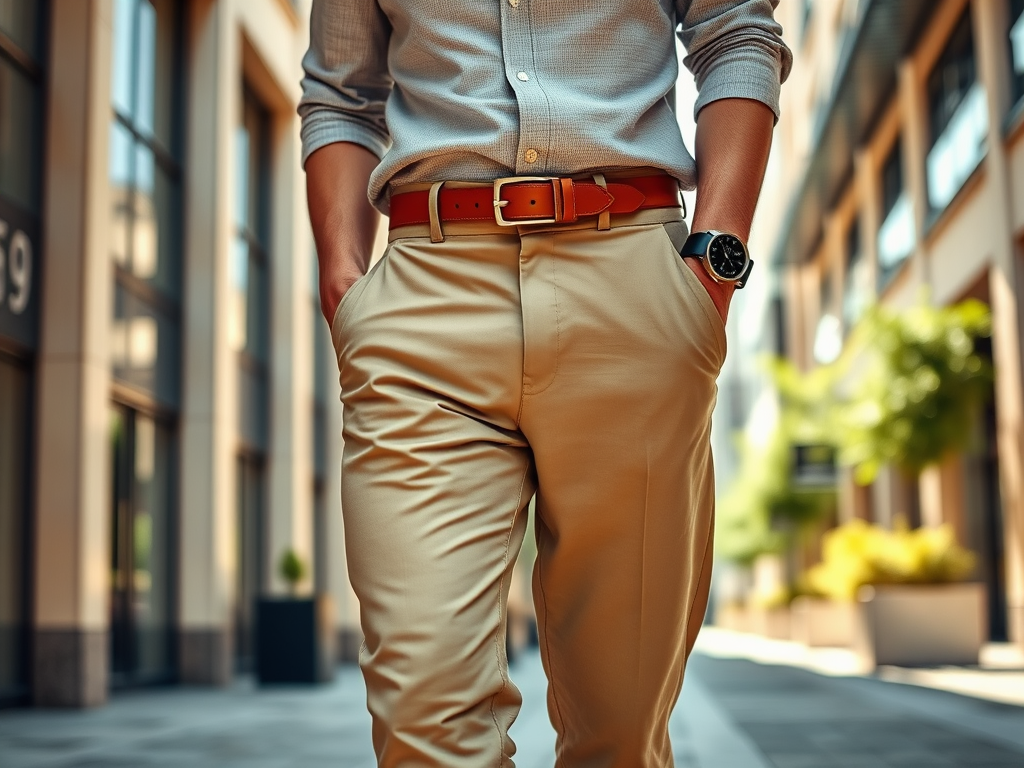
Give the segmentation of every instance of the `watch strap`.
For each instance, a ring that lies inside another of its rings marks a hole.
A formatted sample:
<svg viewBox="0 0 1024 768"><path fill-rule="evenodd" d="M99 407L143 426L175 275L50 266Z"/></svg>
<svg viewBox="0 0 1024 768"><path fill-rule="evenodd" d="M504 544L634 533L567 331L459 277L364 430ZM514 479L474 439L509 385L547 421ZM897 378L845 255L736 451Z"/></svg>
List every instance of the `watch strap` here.
<svg viewBox="0 0 1024 768"><path fill-rule="evenodd" d="M691 233L684 243L680 253L681 256L693 256L704 257L706 254L711 242L718 233L707 231Z"/></svg>
<svg viewBox="0 0 1024 768"><path fill-rule="evenodd" d="M745 285L752 271L754 265L754 261L748 257L748 261L743 273L741 275L734 283L736 289L742 289Z"/></svg>

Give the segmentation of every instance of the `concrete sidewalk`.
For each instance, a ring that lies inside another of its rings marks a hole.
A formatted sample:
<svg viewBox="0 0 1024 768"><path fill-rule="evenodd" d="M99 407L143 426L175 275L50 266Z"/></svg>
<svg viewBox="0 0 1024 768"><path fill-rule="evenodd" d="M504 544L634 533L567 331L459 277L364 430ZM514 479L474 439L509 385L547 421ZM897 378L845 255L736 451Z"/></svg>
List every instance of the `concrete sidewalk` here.
<svg viewBox="0 0 1024 768"><path fill-rule="evenodd" d="M240 683L227 690L171 688L115 694L108 706L94 711L55 711L23 710L0 713L0 765L4 768L332 768L374 768L362 680L355 667L343 667L333 685L314 688L256 690L251 683ZM767 765L696 680L686 685L685 706L678 708L671 723L677 768L762 768ZM554 762L555 735L548 719L545 700L546 683L537 653L525 654L512 668L512 676L524 695L524 708L511 733L519 748L514 762L520 768L551 768Z"/></svg>
<svg viewBox="0 0 1024 768"><path fill-rule="evenodd" d="M670 725L677 768L872 768L969 766L973 768L1021 768L1024 764L1024 709L870 678L834 677L793 666L722 655L711 632L702 641L703 651L692 658L684 690ZM0 713L0 767L13 768L374 768L361 678L355 667L344 667L332 686L263 690L242 682L226 690L172 688L116 694L108 707L92 711L65 712L25 710ZM545 681L537 654L526 654L511 670L524 696L524 708L511 733L519 748L515 761L518 768L552 768L554 737L545 709Z"/></svg>

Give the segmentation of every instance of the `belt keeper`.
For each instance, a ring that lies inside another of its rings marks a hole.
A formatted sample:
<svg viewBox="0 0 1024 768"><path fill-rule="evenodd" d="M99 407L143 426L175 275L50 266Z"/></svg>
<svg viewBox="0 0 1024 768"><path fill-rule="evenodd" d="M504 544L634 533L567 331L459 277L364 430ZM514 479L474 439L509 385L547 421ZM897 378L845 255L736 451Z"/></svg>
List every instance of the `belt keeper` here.
<svg viewBox="0 0 1024 768"><path fill-rule="evenodd" d="M561 184L559 178L555 178L551 180L553 196L553 204L554 218L556 223L562 223L565 219L565 211Z"/></svg>
<svg viewBox="0 0 1024 768"><path fill-rule="evenodd" d="M578 219L578 215L576 209L574 182L572 178L561 178L556 181L556 189L560 188L561 196L561 205L562 221L570 223L575 223Z"/></svg>
<svg viewBox="0 0 1024 768"><path fill-rule="evenodd" d="M441 243L445 241L445 236L442 227L439 212L439 194L445 182L440 181L432 183L428 195L428 211L429 217L430 239L432 243Z"/></svg>
<svg viewBox="0 0 1024 768"><path fill-rule="evenodd" d="M597 223L597 230L606 230L610 229L610 213L607 209L599 213ZM607 183L603 174L598 173L593 175L594 182L600 187L605 190L607 190Z"/></svg>

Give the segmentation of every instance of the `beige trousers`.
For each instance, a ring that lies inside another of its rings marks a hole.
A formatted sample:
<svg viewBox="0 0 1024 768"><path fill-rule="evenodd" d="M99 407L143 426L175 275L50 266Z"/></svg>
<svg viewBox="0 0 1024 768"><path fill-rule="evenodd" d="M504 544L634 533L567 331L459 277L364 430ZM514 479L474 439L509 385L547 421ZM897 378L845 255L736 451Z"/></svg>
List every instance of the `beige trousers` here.
<svg viewBox="0 0 1024 768"><path fill-rule="evenodd" d="M664 768L673 764L666 725L708 600L714 499L709 425L725 350L724 328L708 293L671 244L686 232L677 211L633 216L624 227L528 231L487 226L450 228L443 243L418 233L394 239L377 265L348 291L333 321L344 403L343 506L349 573L360 603L365 641L360 660L367 687L374 746L380 767L474 768L512 766L515 746L507 734L522 700L509 678L505 650L505 612L512 568L524 538L527 504L536 493L538 558L533 581L551 721L556 729L559 768Z"/></svg>

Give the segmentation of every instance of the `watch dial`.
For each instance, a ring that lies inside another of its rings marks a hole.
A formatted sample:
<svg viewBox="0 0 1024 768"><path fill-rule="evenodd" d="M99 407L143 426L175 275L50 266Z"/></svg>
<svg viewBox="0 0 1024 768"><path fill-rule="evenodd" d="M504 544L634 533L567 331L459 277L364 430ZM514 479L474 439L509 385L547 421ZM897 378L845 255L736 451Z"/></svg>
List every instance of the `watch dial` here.
<svg viewBox="0 0 1024 768"><path fill-rule="evenodd" d="M727 280L735 280L741 276L746 266L748 257L742 242L739 238L728 234L722 234L713 239L708 250L708 260L711 267L718 276Z"/></svg>

